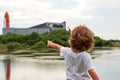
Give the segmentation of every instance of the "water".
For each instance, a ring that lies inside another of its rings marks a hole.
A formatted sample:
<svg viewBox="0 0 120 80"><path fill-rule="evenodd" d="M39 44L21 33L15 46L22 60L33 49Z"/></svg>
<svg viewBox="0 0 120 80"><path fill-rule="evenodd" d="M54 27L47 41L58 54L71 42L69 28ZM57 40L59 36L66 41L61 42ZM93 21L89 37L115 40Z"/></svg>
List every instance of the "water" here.
<svg viewBox="0 0 120 80"><path fill-rule="evenodd" d="M40 60L29 59L23 58L25 59L19 58L15 59L11 59L11 68L10 79L8 80L65 80L65 73L64 62L62 61L54 61L44 60L46 61ZM6 70L5 69L5 64L7 64L3 61L0 61L0 63L2 67L1 66L0 73L1 73L0 76L0 80L6 80L5 78L5 74Z"/></svg>
<svg viewBox="0 0 120 80"><path fill-rule="evenodd" d="M120 78L120 48L115 48L111 50L103 50L97 51L95 52L100 53L103 55L101 57L94 60L94 62L96 70L101 78L101 80L119 80Z"/></svg>
<svg viewBox="0 0 120 80"><path fill-rule="evenodd" d="M0 59L0 80L66 80L65 67L65 65L64 60L40 60L28 58L21 58L11 57L2 56L1 54ZM95 69L99 76L100 76L101 80L119 80L120 78L120 74L119 76L120 70L120 49L118 48L114 48L116 49L108 50L95 50L95 53L98 54L102 54L102 56L93 60L94 66L95 64ZM8 74L5 73L7 72Z"/></svg>

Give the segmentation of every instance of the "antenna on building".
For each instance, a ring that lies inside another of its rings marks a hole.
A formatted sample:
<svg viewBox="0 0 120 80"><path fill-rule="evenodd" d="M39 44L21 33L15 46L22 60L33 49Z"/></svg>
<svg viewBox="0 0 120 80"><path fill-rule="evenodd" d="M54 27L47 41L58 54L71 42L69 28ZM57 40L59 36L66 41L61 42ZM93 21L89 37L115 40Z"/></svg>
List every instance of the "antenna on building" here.
<svg viewBox="0 0 120 80"><path fill-rule="evenodd" d="M7 29L10 27L10 23L9 16L8 12L6 11L4 16L5 20L4 18L4 24Z"/></svg>

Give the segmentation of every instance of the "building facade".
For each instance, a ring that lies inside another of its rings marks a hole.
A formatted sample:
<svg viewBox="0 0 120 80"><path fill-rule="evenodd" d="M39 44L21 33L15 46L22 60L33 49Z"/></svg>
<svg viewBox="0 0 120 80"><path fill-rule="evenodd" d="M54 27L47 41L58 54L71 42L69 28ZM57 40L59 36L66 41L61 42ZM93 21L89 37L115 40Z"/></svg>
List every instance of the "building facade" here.
<svg viewBox="0 0 120 80"><path fill-rule="evenodd" d="M36 32L40 34L51 31L51 30L60 29L66 29L66 22L59 23L45 22L47 23L40 24L32 27L26 28L5 28L7 27L3 28L2 32L3 30L3 34L12 33L21 34L25 35L26 34L30 34L34 32Z"/></svg>

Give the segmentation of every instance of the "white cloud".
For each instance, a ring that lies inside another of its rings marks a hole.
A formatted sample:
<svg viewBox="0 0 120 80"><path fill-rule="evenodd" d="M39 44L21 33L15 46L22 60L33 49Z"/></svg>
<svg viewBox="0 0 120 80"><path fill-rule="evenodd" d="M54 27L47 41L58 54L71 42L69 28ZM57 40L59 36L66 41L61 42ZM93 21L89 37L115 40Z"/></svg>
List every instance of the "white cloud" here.
<svg viewBox="0 0 120 80"><path fill-rule="evenodd" d="M8 0L2 0L1 4L0 2L0 7L5 8L2 11L2 16L4 15L5 11L8 11L10 15L11 22L11 26L14 27L22 27L31 26L37 24L43 23L44 22L48 22L52 21L53 22L57 22L66 21L70 19L74 19L78 18L83 19L90 19L94 18L90 15L89 15L85 13L91 9L91 7L87 4L86 4L85 0L71 0L71 2L75 2L76 3L76 7L75 5L69 9L65 8L64 7L69 5L70 4L63 5L65 6L62 8L57 8L58 6L52 6L59 3L60 4L69 2L69 0L59 0L61 1L49 0L44 1L36 0L28 0L30 1L22 0L13 0L15 1L11 0L7 1ZM58 7L64 6L62 5L58 5L60 6ZM24 25L25 23L26 25Z"/></svg>
<svg viewBox="0 0 120 80"><path fill-rule="evenodd" d="M120 7L119 4L120 1L118 0L110 0L112 1L104 0L1 0L0 5L0 26L1 26L0 29L2 29L3 25L4 14L7 10L9 12L10 16L11 23L11 27L28 27L32 26L45 22L58 22L67 21L68 26L69 26L72 28L74 28L70 26L74 26L80 24L87 24L94 27L91 27L92 29L97 31L96 33L103 35L100 33L103 31L107 31L107 28L109 28L105 26L113 26L114 23L115 24L117 25L115 26L119 26L119 18L116 17L119 17L119 12L120 14L119 7ZM106 28L106 30L102 30L103 28L99 27L101 26ZM102 23L107 23L105 24L100 24ZM112 28L110 28L113 30L116 30ZM109 19L113 18L112 19L112 20ZM1 30L0 33L2 32ZM113 24L111 23L113 22ZM102 31L100 31L101 29ZM117 32L119 32L118 30ZM115 17L117 18L114 18Z"/></svg>

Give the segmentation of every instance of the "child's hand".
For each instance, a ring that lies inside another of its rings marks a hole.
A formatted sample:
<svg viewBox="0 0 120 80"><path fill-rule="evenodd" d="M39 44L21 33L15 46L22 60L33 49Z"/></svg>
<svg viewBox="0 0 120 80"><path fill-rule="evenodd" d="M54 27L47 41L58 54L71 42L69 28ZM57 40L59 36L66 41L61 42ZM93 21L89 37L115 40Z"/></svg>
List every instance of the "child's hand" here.
<svg viewBox="0 0 120 80"><path fill-rule="evenodd" d="M47 45L49 47L56 48L54 49L60 50L62 46L53 42L48 40Z"/></svg>
<svg viewBox="0 0 120 80"><path fill-rule="evenodd" d="M48 40L47 45L48 46L50 47L51 46L53 42Z"/></svg>

